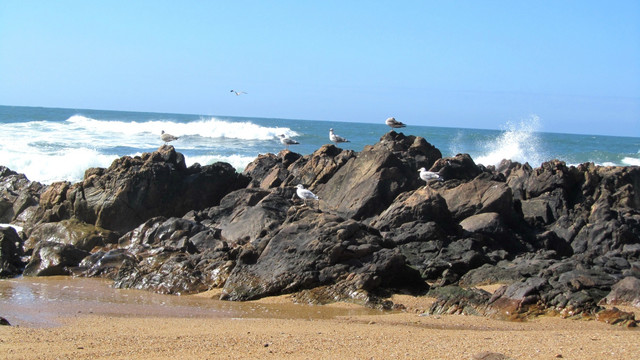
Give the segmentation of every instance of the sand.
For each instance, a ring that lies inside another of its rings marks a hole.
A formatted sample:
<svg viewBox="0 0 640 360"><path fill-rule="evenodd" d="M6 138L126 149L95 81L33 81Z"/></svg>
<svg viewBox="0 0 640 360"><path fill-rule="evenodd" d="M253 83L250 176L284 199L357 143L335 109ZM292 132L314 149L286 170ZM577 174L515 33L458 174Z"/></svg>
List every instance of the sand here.
<svg viewBox="0 0 640 360"><path fill-rule="evenodd" d="M510 322L480 317L457 315L435 316L421 316L422 311L428 307L432 299L424 297L397 296L392 299L407 306L404 312L341 316L328 319L246 318L195 318L144 316L111 316L83 313L60 317L60 326L48 327L0 326L0 359L174 359L178 358L201 359L473 359L485 352L499 353L513 359L640 359L640 330L613 326L600 322L544 317L524 322ZM262 299L261 303L286 303L291 301L286 297ZM355 306L339 304L333 306Z"/></svg>

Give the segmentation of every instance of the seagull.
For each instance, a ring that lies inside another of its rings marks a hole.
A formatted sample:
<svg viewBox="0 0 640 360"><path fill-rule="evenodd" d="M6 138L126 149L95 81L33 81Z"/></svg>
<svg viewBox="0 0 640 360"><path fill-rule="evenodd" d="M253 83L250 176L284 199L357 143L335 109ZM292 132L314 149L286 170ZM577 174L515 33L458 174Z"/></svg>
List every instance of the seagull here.
<svg viewBox="0 0 640 360"><path fill-rule="evenodd" d="M428 171L423 167L418 170L419 174L419 177L423 180L428 183L431 180L436 180L443 181L442 177L436 172Z"/></svg>
<svg viewBox="0 0 640 360"><path fill-rule="evenodd" d="M385 123L392 128L402 128L407 126L403 123L398 121L396 121L394 117L390 117L386 119Z"/></svg>
<svg viewBox="0 0 640 360"><path fill-rule="evenodd" d="M286 149L288 149L288 146L291 145L299 144L300 143L295 140L291 139L287 137L283 134L278 135L280 138L280 142L285 145Z"/></svg>
<svg viewBox="0 0 640 360"><path fill-rule="evenodd" d="M179 137L166 133L165 133L163 129L161 132L161 140L165 142L165 144L172 141L179 139Z"/></svg>
<svg viewBox="0 0 640 360"><path fill-rule="evenodd" d="M242 91L236 91L232 89L232 90L229 91L235 93L236 97L237 96L244 94L248 94L246 92Z"/></svg>
<svg viewBox="0 0 640 360"><path fill-rule="evenodd" d="M350 141L345 138L338 135L334 134L332 127L329 131L329 135L330 141L331 141L337 144L337 143L350 142Z"/></svg>
<svg viewBox="0 0 640 360"><path fill-rule="evenodd" d="M310 199L311 200L319 200L318 195L317 197L314 193L309 190L304 188L303 184L299 184L295 187L297 187L296 193L298 197L302 199L306 206L306 200Z"/></svg>

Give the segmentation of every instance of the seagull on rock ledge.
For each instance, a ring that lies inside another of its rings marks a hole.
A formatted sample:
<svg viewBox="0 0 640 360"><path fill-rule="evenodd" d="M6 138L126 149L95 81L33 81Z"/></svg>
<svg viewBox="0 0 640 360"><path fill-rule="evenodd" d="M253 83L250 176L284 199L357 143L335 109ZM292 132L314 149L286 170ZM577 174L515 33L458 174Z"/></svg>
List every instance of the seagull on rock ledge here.
<svg viewBox="0 0 640 360"><path fill-rule="evenodd" d="M337 144L340 143L347 142L351 142L345 138L335 134L334 133L333 129L331 128L329 131L329 135L330 141L331 141Z"/></svg>
<svg viewBox="0 0 640 360"><path fill-rule="evenodd" d="M428 183L431 180L436 180L443 181L442 177L436 172L428 171L423 167L418 170L419 174L419 177L423 180Z"/></svg>
<svg viewBox="0 0 640 360"><path fill-rule="evenodd" d="M304 188L303 184L299 184L295 187L297 187L296 193L298 197L302 199L306 206L306 200L319 200L318 196L317 196L312 192L309 190Z"/></svg>
<svg viewBox="0 0 640 360"><path fill-rule="evenodd" d="M179 137L166 133L165 133L163 129L161 132L161 140L165 142L165 144L172 141L179 139Z"/></svg>
<svg viewBox="0 0 640 360"><path fill-rule="evenodd" d="M392 128L402 128L407 126L403 123L396 120L395 119L394 117L390 117L386 119L385 123Z"/></svg>
<svg viewBox="0 0 640 360"><path fill-rule="evenodd" d="M285 146L288 151L288 146L291 145L299 144L300 143L295 140L291 139L287 137L283 134L278 135L280 138L280 142L285 145Z"/></svg>

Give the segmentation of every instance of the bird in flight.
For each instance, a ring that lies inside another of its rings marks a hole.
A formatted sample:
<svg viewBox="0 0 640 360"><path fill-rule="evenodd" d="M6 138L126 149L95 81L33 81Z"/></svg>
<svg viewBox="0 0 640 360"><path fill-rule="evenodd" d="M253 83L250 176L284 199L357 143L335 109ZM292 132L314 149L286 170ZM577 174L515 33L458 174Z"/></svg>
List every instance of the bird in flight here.
<svg viewBox="0 0 640 360"><path fill-rule="evenodd" d="M403 123L398 121L393 117L390 117L386 119L385 123L392 128L402 128L407 126Z"/></svg>
<svg viewBox="0 0 640 360"><path fill-rule="evenodd" d="M418 170L419 174L419 177L424 181L428 183L431 180L436 180L443 181L442 177L436 172L430 171L428 171L423 167Z"/></svg>
<svg viewBox="0 0 640 360"><path fill-rule="evenodd" d="M235 93L236 97L237 96L244 94L248 94L246 92L242 91L237 91L232 89L231 91L230 89L230 92Z"/></svg>
<svg viewBox="0 0 640 360"><path fill-rule="evenodd" d="M281 134L277 136L281 137L280 138L280 142L285 145L285 146L288 151L288 146L291 145L299 144L299 142L295 140L291 139L287 137L283 134Z"/></svg>
<svg viewBox="0 0 640 360"><path fill-rule="evenodd" d="M165 132L163 129L161 132L161 140L165 142L165 144L172 141L179 139L179 137L166 133Z"/></svg>
<svg viewBox="0 0 640 360"><path fill-rule="evenodd" d="M337 144L340 143L347 142L351 142L345 138L335 134L334 133L333 129L331 128L329 131L329 135L330 141L331 141Z"/></svg>

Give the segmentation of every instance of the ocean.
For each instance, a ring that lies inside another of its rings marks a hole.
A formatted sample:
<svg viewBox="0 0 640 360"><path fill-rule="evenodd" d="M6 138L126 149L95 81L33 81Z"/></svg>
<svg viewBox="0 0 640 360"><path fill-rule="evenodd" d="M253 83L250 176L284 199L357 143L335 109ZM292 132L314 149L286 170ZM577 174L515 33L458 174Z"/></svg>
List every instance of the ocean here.
<svg viewBox="0 0 640 360"><path fill-rule="evenodd" d="M178 151L184 154L187 164L199 163L204 166L219 161L228 162L240 172L261 153L277 153L284 148L277 135L284 134L300 142L289 149L304 155L312 153L324 144L330 143L328 133L330 128L351 142L338 145L342 148L361 152L366 145L374 145L390 128L384 124L385 116L368 123L354 123L308 120L158 113L31 107L0 106L0 164L25 175L31 180L47 184L58 181L76 182L82 180L85 170L91 167L108 167L114 159L126 155L133 156L153 151L163 144L159 137L162 130L181 138L171 143ZM408 127L395 130L408 135L421 136L439 149L445 157L463 153L469 153L476 163L495 166L504 158L538 167L543 162L554 159L565 161L569 165L591 162L601 165L640 166L640 138L538 132L541 120L534 115L518 123L504 124L502 130L492 130L420 126L412 125L408 119L397 119L406 123Z"/></svg>

